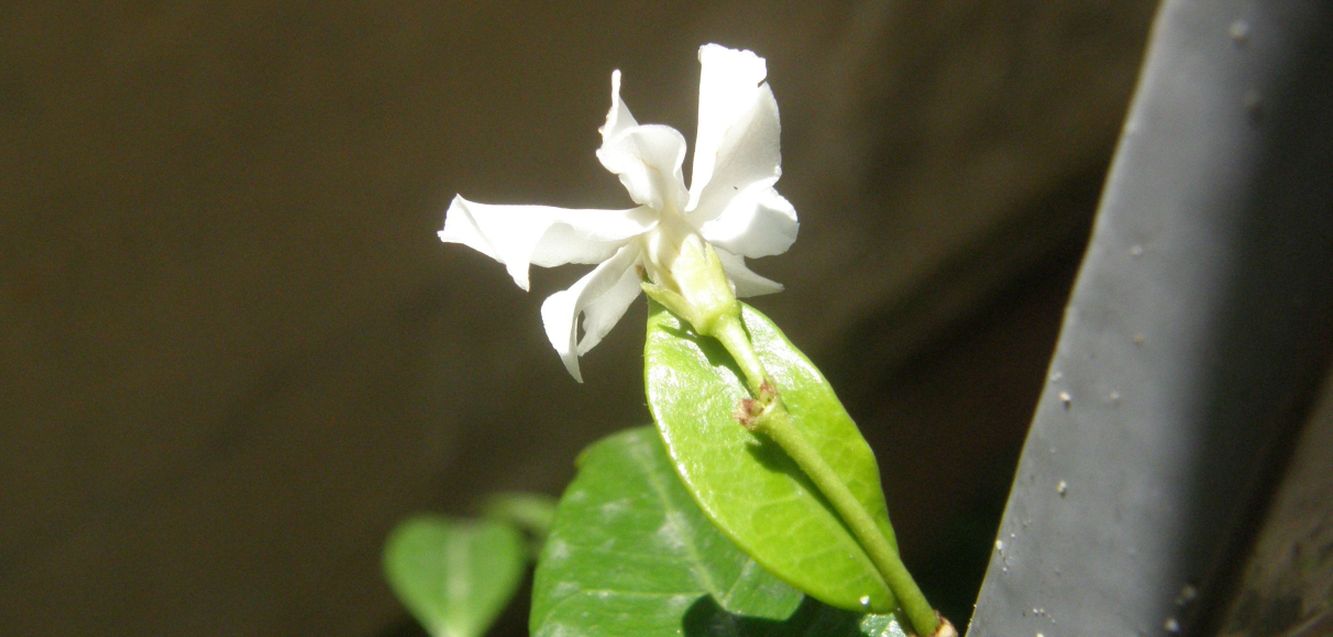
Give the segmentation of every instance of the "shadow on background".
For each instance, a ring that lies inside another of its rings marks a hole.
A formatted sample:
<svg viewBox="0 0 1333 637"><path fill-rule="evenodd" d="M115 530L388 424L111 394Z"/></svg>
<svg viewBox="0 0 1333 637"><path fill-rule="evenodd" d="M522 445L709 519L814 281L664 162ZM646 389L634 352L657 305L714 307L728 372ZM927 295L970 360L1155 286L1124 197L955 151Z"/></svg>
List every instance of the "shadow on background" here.
<svg viewBox="0 0 1333 637"><path fill-rule="evenodd" d="M494 262L435 239L446 203L457 192L480 201L619 208L628 199L593 157L615 67L624 71L625 98L641 121L673 123L692 138L700 43L715 41L764 54L783 117L784 176L778 187L801 214L801 237L789 254L753 263L788 291L755 301L831 378L882 459L889 502L908 561L956 614L969 605L975 574L955 561L983 535L1038 387L1064 296L1069 256L1083 244L1087 181L1107 160L1135 74L1153 3L1085 1L1055 5L1009 2L931 4L599 3L572 5L183 3L74 10L43 2L14 7L0 21L0 357L0 551L0 624L16 634L379 634L403 620L379 573L379 549L390 526L415 509L465 514L488 489L560 492L579 449L604 433L646 422L640 379L643 310L637 306L583 363L585 385L569 380L540 328L539 301L574 280L578 269L533 272L533 295L523 294ZM945 472L912 459L953 459Z"/></svg>

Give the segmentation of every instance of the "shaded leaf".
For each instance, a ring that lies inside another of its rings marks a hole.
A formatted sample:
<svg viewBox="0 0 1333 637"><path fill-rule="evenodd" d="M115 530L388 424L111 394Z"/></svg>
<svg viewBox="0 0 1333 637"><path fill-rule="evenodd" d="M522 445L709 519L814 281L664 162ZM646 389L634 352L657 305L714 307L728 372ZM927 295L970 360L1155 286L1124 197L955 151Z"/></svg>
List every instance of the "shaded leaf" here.
<svg viewBox="0 0 1333 637"><path fill-rule="evenodd" d="M535 578L531 628L534 635L594 637L677 635L700 637L901 637L905 635L893 615L863 615L826 606L791 589L742 553L708 521L681 484L655 430L647 427L620 432L591 446L580 458L578 475L563 496Z"/></svg>
<svg viewBox="0 0 1333 637"><path fill-rule="evenodd" d="M479 637L483 634L507 604L521 582L526 563L524 539L520 532L507 524L481 520L459 520L436 516L421 516L402 522L390 535L385 547L384 564L387 579L399 599L431 635L438 637Z"/></svg>
<svg viewBox="0 0 1333 637"><path fill-rule="evenodd" d="M482 507L484 518L508 522L538 536L544 536L549 530L556 506L556 499L544 494L521 492L502 492L488 496Z"/></svg>
<svg viewBox="0 0 1333 637"><path fill-rule="evenodd" d="M906 637L906 633L894 614L863 614L831 607L806 596L798 610L785 621L777 621L736 615L721 609L708 597L697 601L686 613L683 624L685 637Z"/></svg>
<svg viewBox="0 0 1333 637"><path fill-rule="evenodd" d="M510 524L524 532L529 540L529 554L534 561L549 531L555 511L556 499L544 494L521 492L501 492L488 497L482 507L482 514L484 518Z"/></svg>
<svg viewBox="0 0 1333 637"><path fill-rule="evenodd" d="M803 473L780 449L742 428L732 414L748 392L730 356L715 339L700 337L655 303L650 310L646 348L646 389L650 408L678 472L691 493L708 517L747 553L772 573L825 603L847 609L893 610L896 601L867 555ZM743 306L743 319L758 353L795 423L841 478L896 549L874 454L822 375L767 318L749 306Z"/></svg>
<svg viewBox="0 0 1333 637"><path fill-rule="evenodd" d="M718 607L733 613L776 620L788 618L800 602L801 594L770 575L741 552L704 517L679 481L653 428L644 427L616 434L589 447L580 458L578 474L561 499L553 528L540 558L535 578L531 624L533 635L679 635L685 614L700 598L710 597Z"/></svg>

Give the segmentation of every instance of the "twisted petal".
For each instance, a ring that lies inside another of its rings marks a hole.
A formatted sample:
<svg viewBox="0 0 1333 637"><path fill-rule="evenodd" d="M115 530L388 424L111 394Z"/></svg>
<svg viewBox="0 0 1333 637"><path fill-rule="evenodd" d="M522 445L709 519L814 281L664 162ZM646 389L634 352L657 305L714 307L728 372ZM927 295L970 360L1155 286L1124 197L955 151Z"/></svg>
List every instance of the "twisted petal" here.
<svg viewBox="0 0 1333 637"><path fill-rule="evenodd" d="M721 215L735 212L727 202L739 193L762 187L771 187L780 177L780 126L777 106L770 87L764 81L766 74L766 61L749 51L739 51L711 44L700 48L701 73L698 126L687 210L691 211L695 224L700 225Z"/></svg>
<svg viewBox="0 0 1333 637"><path fill-rule="evenodd" d="M796 238L799 225L794 207L772 187L758 184L748 189L741 191L727 201L722 211L699 226L699 232L709 243L745 257L755 258L783 253L792 245Z"/></svg>
<svg viewBox="0 0 1333 637"><path fill-rule="evenodd" d="M541 313L548 338L561 357L568 371L577 381L582 382L577 358L597 345L623 315L640 291L640 280L634 266L639 257L639 249L634 243L621 248L609 259L599 265L569 288L548 297L542 306ZM578 339L580 313L583 319L583 339Z"/></svg>
<svg viewBox="0 0 1333 637"><path fill-rule="evenodd" d="M734 284L736 295L740 297L750 297L779 292L784 289L782 284L763 277L748 269L742 257L722 249L714 248L725 272Z"/></svg>
<svg viewBox="0 0 1333 637"><path fill-rule="evenodd" d="M447 212L444 227L438 234L442 241L466 245L502 263L518 286L525 290L529 290L529 269L531 265L550 267L572 263L598 263L608 258L631 238L651 229L656 225L657 213L645 207L626 210L569 209L531 205L495 205L472 202L456 195Z"/></svg>
<svg viewBox="0 0 1333 637"><path fill-rule="evenodd" d="M657 209L682 210L686 199L682 171L683 160L686 152L685 140L676 129L660 125L639 125L620 98L620 73L617 69L612 76L612 104L605 123L600 130L604 142L595 155L607 170L618 176L633 200L637 203Z"/></svg>

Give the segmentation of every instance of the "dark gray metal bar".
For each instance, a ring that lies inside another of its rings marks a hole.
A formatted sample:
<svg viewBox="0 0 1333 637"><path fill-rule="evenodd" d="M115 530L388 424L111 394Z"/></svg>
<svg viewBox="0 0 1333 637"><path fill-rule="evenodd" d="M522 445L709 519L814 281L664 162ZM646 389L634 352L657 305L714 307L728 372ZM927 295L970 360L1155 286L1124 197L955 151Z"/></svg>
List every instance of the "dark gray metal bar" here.
<svg viewBox="0 0 1333 637"><path fill-rule="evenodd" d="M1159 11L1145 64L1101 202L1093 236L1066 314L1046 386L1036 411L971 626L973 636L1183 634L1207 626L1212 605L1221 603L1271 479L1325 372L1333 330L1333 3L1324 1L1167 0Z"/></svg>

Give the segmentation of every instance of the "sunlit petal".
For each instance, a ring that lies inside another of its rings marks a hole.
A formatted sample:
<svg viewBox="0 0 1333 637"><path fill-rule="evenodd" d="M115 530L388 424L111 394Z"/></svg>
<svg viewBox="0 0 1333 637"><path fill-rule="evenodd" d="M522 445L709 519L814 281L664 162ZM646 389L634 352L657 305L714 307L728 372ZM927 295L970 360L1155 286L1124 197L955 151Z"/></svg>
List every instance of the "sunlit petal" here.
<svg viewBox="0 0 1333 637"><path fill-rule="evenodd" d="M620 249L609 259L599 265L569 288L548 297L542 306L541 312L548 339L559 354L571 376L582 383L578 357L596 346L623 315L640 291L640 281L634 265L639 256L638 246L631 244ZM579 340L580 314L582 318L583 337Z"/></svg>
<svg viewBox="0 0 1333 637"><path fill-rule="evenodd" d="M760 185L738 193L728 201L720 213L699 227L700 234L710 243L742 256L752 258L775 255L785 252L796 239L799 225L794 207L773 188Z"/></svg>
<svg viewBox="0 0 1333 637"><path fill-rule="evenodd" d="M783 285L759 275L750 270L742 257L728 252L722 249L714 248L725 271L734 284L736 296L747 297L757 296L779 292L784 289Z"/></svg>
<svg viewBox="0 0 1333 637"><path fill-rule="evenodd" d="M645 207L626 210L571 209L532 205L496 205L471 202L456 195L447 212L444 227L438 234L442 241L466 245L504 264L516 284L524 290L529 288L529 265L549 267L571 263L598 263L608 258L631 238L652 229L656 223L657 213Z"/></svg>
<svg viewBox="0 0 1333 637"><path fill-rule="evenodd" d="M620 98L620 73L617 69L612 75L612 105L601 131L603 142L595 155L607 170L617 175L635 202L660 210L664 209L679 210L683 208L687 195L684 187L682 167L686 151L686 143L682 135L671 127L660 125L639 125Z"/></svg>
<svg viewBox="0 0 1333 637"><path fill-rule="evenodd" d="M699 111L688 210L701 217L696 223L701 223L721 213L727 200L739 192L760 186L772 186L781 174L780 127L777 105L770 87L765 83L766 65L764 60L749 51L727 49L717 45L706 45L699 50L701 69Z"/></svg>

